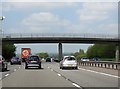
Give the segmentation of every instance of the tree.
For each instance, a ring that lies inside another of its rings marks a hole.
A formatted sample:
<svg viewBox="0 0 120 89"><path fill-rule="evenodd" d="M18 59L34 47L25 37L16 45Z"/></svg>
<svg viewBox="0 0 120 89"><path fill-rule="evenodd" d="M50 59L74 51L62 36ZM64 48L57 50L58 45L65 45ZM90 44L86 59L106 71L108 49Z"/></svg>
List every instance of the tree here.
<svg viewBox="0 0 120 89"><path fill-rule="evenodd" d="M86 55L84 52L84 50L80 49L79 52L76 52L72 54L78 59L80 59Z"/></svg>
<svg viewBox="0 0 120 89"><path fill-rule="evenodd" d="M10 42L6 42L8 43L2 43L2 55L6 60L10 61L10 59L14 56L16 56L15 52L16 50L16 48L14 44Z"/></svg>
<svg viewBox="0 0 120 89"><path fill-rule="evenodd" d="M35 54L37 55L41 58L47 58L49 56L48 53L39 53Z"/></svg>
<svg viewBox="0 0 120 89"><path fill-rule="evenodd" d="M91 58L95 57L104 58L115 58L115 54L116 46L113 44L96 44L94 45L89 47L87 51L87 57Z"/></svg>

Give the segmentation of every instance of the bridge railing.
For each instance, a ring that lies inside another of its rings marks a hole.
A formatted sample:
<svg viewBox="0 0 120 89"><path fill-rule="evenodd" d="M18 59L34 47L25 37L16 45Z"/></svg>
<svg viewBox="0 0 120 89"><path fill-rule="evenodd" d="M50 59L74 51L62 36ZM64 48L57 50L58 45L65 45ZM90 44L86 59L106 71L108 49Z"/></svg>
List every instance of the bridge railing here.
<svg viewBox="0 0 120 89"><path fill-rule="evenodd" d="M19 33L13 33L9 34L2 34L2 38L25 38L30 37L28 38L41 37L66 37L79 38L77 37L84 38L105 38L114 39L118 39L119 38L118 34L116 35L117 34L113 35L105 34L107 35L103 34L94 34L82 33L84 34L80 33L35 33L27 34L23 33L25 34L21 33L23 34Z"/></svg>
<svg viewBox="0 0 120 89"><path fill-rule="evenodd" d="M81 66L85 66L96 67L105 68L119 70L120 68L120 62L116 62L102 61L78 61L78 65Z"/></svg>

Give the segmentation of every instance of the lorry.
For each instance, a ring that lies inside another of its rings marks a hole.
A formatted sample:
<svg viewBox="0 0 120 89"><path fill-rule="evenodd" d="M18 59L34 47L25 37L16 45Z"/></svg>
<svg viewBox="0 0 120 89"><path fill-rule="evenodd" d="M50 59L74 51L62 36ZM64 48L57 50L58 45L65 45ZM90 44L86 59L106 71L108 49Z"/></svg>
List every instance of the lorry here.
<svg viewBox="0 0 120 89"><path fill-rule="evenodd" d="M21 48L21 57L23 62L25 62L25 60L30 54L31 56L31 49L29 48Z"/></svg>

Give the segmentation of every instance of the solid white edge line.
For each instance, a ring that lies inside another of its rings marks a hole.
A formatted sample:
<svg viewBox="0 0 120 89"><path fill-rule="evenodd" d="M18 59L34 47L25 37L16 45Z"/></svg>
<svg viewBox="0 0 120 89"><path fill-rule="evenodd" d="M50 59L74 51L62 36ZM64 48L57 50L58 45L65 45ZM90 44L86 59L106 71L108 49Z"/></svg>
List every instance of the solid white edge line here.
<svg viewBox="0 0 120 89"><path fill-rule="evenodd" d="M117 76L105 73L95 71L82 68L79 67L78 69L87 71L100 74L112 77L119 78L120 78L119 76Z"/></svg>
<svg viewBox="0 0 120 89"><path fill-rule="evenodd" d="M56 74L59 76L61 76L61 74Z"/></svg>
<svg viewBox="0 0 120 89"><path fill-rule="evenodd" d="M80 86L74 83L71 84L78 88L82 88Z"/></svg>
<svg viewBox="0 0 120 89"><path fill-rule="evenodd" d="M5 75L6 77L10 75L8 74Z"/></svg>

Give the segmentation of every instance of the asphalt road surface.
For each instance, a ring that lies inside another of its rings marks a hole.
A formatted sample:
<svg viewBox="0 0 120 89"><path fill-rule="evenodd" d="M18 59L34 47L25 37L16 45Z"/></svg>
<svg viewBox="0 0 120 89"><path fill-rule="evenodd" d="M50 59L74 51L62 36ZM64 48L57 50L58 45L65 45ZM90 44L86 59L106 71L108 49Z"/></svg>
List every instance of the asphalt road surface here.
<svg viewBox="0 0 120 89"><path fill-rule="evenodd" d="M20 65L9 65L8 71L3 72L2 75L1 82L2 80L2 87L73 87L83 89L83 87L98 87L95 89L99 89L97 88L100 87L100 89L102 89L103 86L105 88L103 89L107 89L108 86L111 89L118 89L113 87L118 87L119 85L118 79L119 77L115 75L99 72L89 70L82 68L77 69L79 70L71 69L65 69L63 70L59 68L59 63L53 62L42 62L42 69L33 68L27 69L24 68L24 64Z"/></svg>

